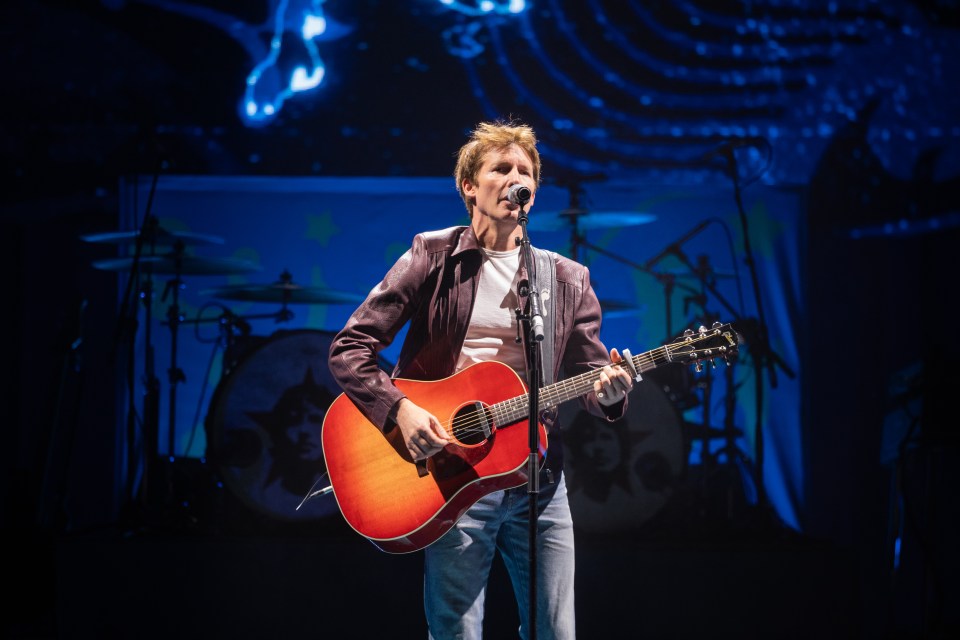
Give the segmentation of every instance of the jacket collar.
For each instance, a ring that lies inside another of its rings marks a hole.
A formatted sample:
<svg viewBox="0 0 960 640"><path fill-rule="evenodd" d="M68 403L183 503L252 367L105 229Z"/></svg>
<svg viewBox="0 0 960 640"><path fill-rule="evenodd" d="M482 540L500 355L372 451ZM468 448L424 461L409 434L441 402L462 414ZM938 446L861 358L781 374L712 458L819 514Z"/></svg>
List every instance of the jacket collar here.
<svg viewBox="0 0 960 640"><path fill-rule="evenodd" d="M458 239L457 244L450 256L456 256L463 252L472 250L477 252L482 256L484 254L472 226L469 225L461 227L462 231Z"/></svg>
<svg viewBox="0 0 960 640"><path fill-rule="evenodd" d="M454 256L466 251L475 251L483 255L478 240L471 225L466 225L463 229L457 242L457 245L451 255Z"/></svg>

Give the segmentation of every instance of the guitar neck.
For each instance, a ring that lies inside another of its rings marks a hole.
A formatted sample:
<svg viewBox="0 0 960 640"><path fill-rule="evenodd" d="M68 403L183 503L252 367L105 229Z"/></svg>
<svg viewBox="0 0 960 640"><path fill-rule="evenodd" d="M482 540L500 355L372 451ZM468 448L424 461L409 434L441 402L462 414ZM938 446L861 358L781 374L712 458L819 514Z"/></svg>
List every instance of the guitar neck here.
<svg viewBox="0 0 960 640"><path fill-rule="evenodd" d="M699 364L704 360L712 360L719 357L730 363L729 358L737 354L741 337L730 324L715 323L711 329L700 327L698 332L688 330L674 342L635 356L625 351L626 358L614 366L629 366L631 373L639 375L663 365L673 363ZM595 369L540 389L538 399L540 407L554 407L591 391L595 382L600 379L601 369ZM519 421L529 415L529 393L496 404L490 407L495 425L504 425Z"/></svg>
<svg viewBox="0 0 960 640"><path fill-rule="evenodd" d="M547 386L540 389L538 399L540 408L554 407L592 391L595 382L600 379L601 369L595 369ZM529 412L529 394L525 394L498 403L490 407L496 425L510 424L527 417ZM666 345L629 358L637 372L641 374L673 361ZM625 366L624 361L614 365Z"/></svg>

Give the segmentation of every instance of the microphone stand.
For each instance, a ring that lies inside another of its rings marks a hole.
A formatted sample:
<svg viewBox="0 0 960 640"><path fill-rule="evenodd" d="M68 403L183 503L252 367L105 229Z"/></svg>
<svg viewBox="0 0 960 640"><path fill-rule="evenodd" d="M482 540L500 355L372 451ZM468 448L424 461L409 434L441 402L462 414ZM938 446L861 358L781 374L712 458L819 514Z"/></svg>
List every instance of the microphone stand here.
<svg viewBox="0 0 960 640"><path fill-rule="evenodd" d="M540 360L540 349L544 334L543 319L539 294L540 289L527 230L528 214L521 204L518 222L522 235L518 241L520 245L521 264L526 270L528 276L526 293L521 285L520 296L527 296L527 315L517 312L519 325L527 336L525 341L529 391L528 395L529 453L527 474L529 535L528 540L529 562L529 640L536 640L537 566L537 553L536 549L539 491L539 392L541 384Z"/></svg>
<svg viewBox="0 0 960 640"><path fill-rule="evenodd" d="M758 317L756 329L756 349L750 349L757 372L755 380L756 408L755 447L757 481L759 504L766 507L767 501L763 480L764 444L762 430L762 413L764 397L761 371L766 368L770 381L771 388L777 388L778 382L775 364L781 366L791 379L795 377L795 373L787 367L780 357L771 350L764 314L764 308L761 300L755 261L753 257L748 229L748 221L743 204L739 174L739 169L733 148L725 148L722 153L734 188L734 194L743 233L745 260L750 273Z"/></svg>

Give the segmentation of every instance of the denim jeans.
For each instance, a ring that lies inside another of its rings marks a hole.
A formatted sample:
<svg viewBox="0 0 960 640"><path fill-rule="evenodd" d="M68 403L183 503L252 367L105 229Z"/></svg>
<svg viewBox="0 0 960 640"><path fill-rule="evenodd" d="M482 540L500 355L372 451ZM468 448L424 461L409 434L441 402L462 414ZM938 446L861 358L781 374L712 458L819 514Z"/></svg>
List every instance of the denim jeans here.
<svg viewBox="0 0 960 640"><path fill-rule="evenodd" d="M529 611L529 527L527 486L486 495L469 509L453 528L425 550L424 600L429 640L481 640L486 586L495 551L500 551L512 583L521 619L520 638L528 639ZM575 636L574 588L574 538L572 521L563 474L554 485L541 480L538 505L536 566L538 574L536 619L538 640L572 640Z"/></svg>

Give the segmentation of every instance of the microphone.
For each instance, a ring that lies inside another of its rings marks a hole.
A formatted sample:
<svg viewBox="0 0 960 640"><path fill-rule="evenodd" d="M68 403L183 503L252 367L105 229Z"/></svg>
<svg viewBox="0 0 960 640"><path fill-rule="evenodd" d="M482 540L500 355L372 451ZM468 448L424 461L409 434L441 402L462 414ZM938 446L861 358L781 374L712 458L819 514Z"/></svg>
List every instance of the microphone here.
<svg viewBox="0 0 960 640"><path fill-rule="evenodd" d="M528 203L532 195L531 190L526 186L519 184L515 184L508 189L507 198L511 203L522 206Z"/></svg>

